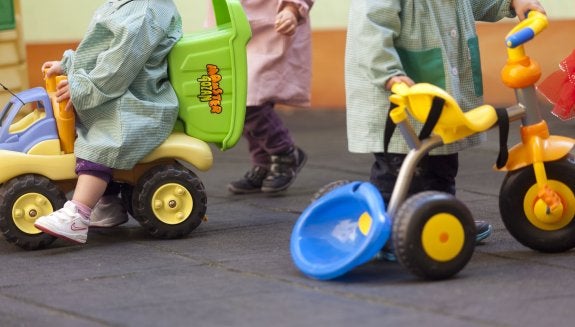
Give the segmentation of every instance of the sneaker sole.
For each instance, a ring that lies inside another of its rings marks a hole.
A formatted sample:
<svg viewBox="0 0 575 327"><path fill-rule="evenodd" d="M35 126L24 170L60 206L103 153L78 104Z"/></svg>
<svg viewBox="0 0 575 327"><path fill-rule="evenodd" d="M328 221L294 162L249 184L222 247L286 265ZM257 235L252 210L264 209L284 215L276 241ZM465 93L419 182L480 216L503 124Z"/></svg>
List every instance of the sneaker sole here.
<svg viewBox="0 0 575 327"><path fill-rule="evenodd" d="M301 170L306 163L307 161L307 156L302 150L303 158L303 159L301 163L297 166L296 171L296 175L289 183L284 186L280 188L271 188L263 186L262 185L261 191L265 193L277 193L283 191L284 191L292 185L295 181L297 175Z"/></svg>
<svg viewBox="0 0 575 327"><path fill-rule="evenodd" d="M74 239L54 232L42 226L34 225L34 227L45 233L55 237L61 239L77 244L85 244L87 240L87 238L82 240Z"/></svg>

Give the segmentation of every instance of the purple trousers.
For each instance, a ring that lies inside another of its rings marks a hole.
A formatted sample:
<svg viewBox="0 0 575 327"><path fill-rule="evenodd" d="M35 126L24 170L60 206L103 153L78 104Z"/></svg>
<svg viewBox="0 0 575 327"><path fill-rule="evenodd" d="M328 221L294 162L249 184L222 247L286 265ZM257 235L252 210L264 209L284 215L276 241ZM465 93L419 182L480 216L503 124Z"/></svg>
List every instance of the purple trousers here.
<svg viewBox="0 0 575 327"><path fill-rule="evenodd" d="M76 166L75 171L78 176L84 174L97 177L107 182L108 184L107 188L103 196L112 195L116 195L120 193L121 187L119 183L114 182L110 183L112 179L112 168L103 165L79 158L76 158Z"/></svg>
<svg viewBox="0 0 575 327"><path fill-rule="evenodd" d="M243 134L248 142L248 147L253 165L257 166L268 167L270 163L270 156L287 152L293 148L294 143L287 128L284 125L281 119L274 108L274 103L269 102L260 106L247 106Z"/></svg>

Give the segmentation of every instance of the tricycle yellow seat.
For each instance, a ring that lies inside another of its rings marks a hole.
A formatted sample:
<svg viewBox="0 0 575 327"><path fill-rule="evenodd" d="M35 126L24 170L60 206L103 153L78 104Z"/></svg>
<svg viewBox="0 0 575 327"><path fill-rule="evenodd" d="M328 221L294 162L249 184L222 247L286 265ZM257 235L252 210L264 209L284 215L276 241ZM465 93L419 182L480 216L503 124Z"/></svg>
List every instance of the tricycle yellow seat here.
<svg viewBox="0 0 575 327"><path fill-rule="evenodd" d="M251 30L246 16L238 0L213 0L217 26L186 35L174 46L169 56L169 69L170 79L179 99L179 115L185 133L204 141L215 144L223 150L233 147L241 136L244 124L247 89L247 68L246 45L251 37Z"/></svg>
<svg viewBox="0 0 575 327"><path fill-rule="evenodd" d="M444 90L431 84L425 83L419 83L410 87L405 84L395 84L392 89L394 94L390 98L392 102L398 105L400 110L405 107L415 119L423 123L428 119L433 100L437 96L445 101L441 114L433 130L433 132L440 136L445 144L454 142L475 133L488 130L497 122L498 118L495 109L489 105L483 105L464 113L457 102Z"/></svg>

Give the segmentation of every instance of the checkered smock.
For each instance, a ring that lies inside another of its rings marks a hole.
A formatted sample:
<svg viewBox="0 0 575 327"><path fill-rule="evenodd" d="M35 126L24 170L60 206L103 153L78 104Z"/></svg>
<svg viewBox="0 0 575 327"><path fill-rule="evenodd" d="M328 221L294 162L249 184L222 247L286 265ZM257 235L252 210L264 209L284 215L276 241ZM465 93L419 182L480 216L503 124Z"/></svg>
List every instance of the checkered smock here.
<svg viewBox="0 0 575 327"><path fill-rule="evenodd" d="M69 50L64 53L62 64L70 84L71 98L77 112L77 139L75 143L75 155L80 158L118 169L129 169L165 140L172 130L178 113L178 99L168 79L167 54L182 34L181 19L173 0L119 0L108 1L97 10L86 34L76 51Z"/></svg>
<svg viewBox="0 0 575 327"><path fill-rule="evenodd" d="M350 151L359 153L384 152L384 126L388 113L390 92L384 89L387 80L396 75L407 75L416 82L430 83L447 90L465 111L483 104L482 91L481 69L475 21L496 21L515 14L510 7L511 0L351 0L345 62L348 146ZM479 143L486 138L484 134L478 134L461 141L435 149L431 154L450 154ZM407 153L410 149L397 130L390 141L389 153ZM422 125L412 120L415 129L419 130Z"/></svg>

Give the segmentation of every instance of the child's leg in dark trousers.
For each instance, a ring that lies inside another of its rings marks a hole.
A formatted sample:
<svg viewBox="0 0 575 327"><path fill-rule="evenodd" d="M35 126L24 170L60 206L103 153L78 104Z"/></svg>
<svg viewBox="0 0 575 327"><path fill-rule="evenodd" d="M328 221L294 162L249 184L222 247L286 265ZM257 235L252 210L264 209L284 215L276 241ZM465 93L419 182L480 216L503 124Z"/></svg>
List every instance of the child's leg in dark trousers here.
<svg viewBox="0 0 575 327"><path fill-rule="evenodd" d="M246 138L253 166L245 175L243 179L230 183L227 188L233 193L273 192L285 190L292 184L298 171L303 165L305 161L305 155L302 150L295 146L288 129L284 125L281 119L275 110L273 102L258 106L247 106L243 135Z"/></svg>
<svg viewBox="0 0 575 327"><path fill-rule="evenodd" d="M244 126L243 135L248 142L248 147L253 165L256 166L269 167L270 163L270 156L275 154L286 153L294 147L294 143L288 130L275 110L273 103L267 103L260 106L248 106L246 109L246 114Z"/></svg>
<svg viewBox="0 0 575 327"><path fill-rule="evenodd" d="M418 163L411 182L408 194L410 195L424 191L431 190L435 190L448 193L455 195L455 180L458 170L458 154L452 154L450 155L426 156ZM370 182L376 186L380 191L386 203L389 203L401 166L406 156L405 154L385 153L374 153L375 161L371 169Z"/></svg>
<svg viewBox="0 0 575 327"><path fill-rule="evenodd" d="M456 191L455 184L459 164L458 159L458 154L452 154L448 155L426 156L418 163L407 195L412 195L423 191L434 190L449 193L455 195ZM405 154L383 153L374 153L375 161L371 169L370 182L376 186L382 195L386 204L389 203L401 166L406 155ZM476 221L477 237L478 242L488 237L491 233L492 229L491 225L484 221Z"/></svg>

